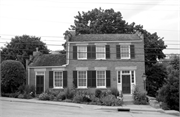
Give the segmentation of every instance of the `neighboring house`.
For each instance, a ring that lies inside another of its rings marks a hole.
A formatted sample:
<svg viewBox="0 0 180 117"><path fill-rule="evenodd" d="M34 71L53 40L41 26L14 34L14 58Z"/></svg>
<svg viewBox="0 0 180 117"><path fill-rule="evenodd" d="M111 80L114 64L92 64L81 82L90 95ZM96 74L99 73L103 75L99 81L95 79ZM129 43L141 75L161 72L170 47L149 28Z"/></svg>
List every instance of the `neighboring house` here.
<svg viewBox="0 0 180 117"><path fill-rule="evenodd" d="M132 94L135 86L139 87L140 90L144 90L144 82L142 77L145 72L144 51L144 46L143 35L138 33L136 34L84 34L76 36L73 34L66 35L66 49L67 51L66 56L58 54L54 55L53 54L36 56L32 63L28 66L28 84L36 86L36 93L38 94L44 91L49 88L58 89L62 89L65 87L81 89L85 90L94 91L98 88L99 89L105 90L109 88L116 88L124 94Z"/></svg>

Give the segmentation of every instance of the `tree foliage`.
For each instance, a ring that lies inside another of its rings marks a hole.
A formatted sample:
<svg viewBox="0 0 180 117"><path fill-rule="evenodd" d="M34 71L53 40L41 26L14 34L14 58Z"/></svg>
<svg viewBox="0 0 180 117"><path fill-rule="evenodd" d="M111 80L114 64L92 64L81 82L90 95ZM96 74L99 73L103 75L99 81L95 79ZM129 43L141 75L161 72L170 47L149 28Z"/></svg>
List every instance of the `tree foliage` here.
<svg viewBox="0 0 180 117"><path fill-rule="evenodd" d="M146 90L147 88L147 92L149 96L151 96L155 97L157 94L158 89L162 87L165 82L165 81L167 77L166 67L162 64L158 63L155 64L147 70L147 74L145 74L149 77L148 78L146 82L147 86Z"/></svg>
<svg viewBox="0 0 180 117"><path fill-rule="evenodd" d="M163 102L167 104L168 108L172 109L179 110L179 71L180 73L179 68L179 60L180 58L177 56L175 56L173 60L172 59L170 63L167 67L168 78L167 78L166 82L163 86L158 92L158 96L157 98L158 100Z"/></svg>
<svg viewBox="0 0 180 117"><path fill-rule="evenodd" d="M24 67L21 62L12 60L6 60L2 62L1 65L1 83L2 93L13 93L17 90L19 86L25 83L25 71Z"/></svg>
<svg viewBox="0 0 180 117"><path fill-rule="evenodd" d="M77 35L82 34L129 34L133 34L137 31L141 32L144 36L145 62L147 78L147 82L151 87L152 85L152 90L150 86L149 88L152 92L153 90L152 94L155 94L159 86L161 86L163 82L164 76L164 69L159 68L156 64L158 59L162 59L166 56L165 55L162 50L166 48L166 46L164 43L163 38L159 37L157 33L151 33L144 29L142 25L136 25L133 21L130 25L124 20L123 19L122 15L120 12L116 12L112 9L108 9L104 10L100 8L99 9L95 8L90 11L80 13L80 12L77 13L79 14L75 16L74 25L71 25L70 31L71 30L75 30ZM155 89L153 86L154 83L158 85ZM152 68L154 67L160 72L157 72ZM151 72L151 69L156 72L154 73ZM67 30L64 34L68 34Z"/></svg>
<svg viewBox="0 0 180 117"><path fill-rule="evenodd" d="M5 60L17 60L21 62L25 67L25 60L28 59L29 59L29 55L32 55L34 50L35 51L37 47L39 51L45 54L49 53L49 49L48 51L46 44L41 41L39 37L31 36L27 35L24 35L20 36L16 36L13 38L12 38L10 43L7 43L6 47L2 48L2 61Z"/></svg>

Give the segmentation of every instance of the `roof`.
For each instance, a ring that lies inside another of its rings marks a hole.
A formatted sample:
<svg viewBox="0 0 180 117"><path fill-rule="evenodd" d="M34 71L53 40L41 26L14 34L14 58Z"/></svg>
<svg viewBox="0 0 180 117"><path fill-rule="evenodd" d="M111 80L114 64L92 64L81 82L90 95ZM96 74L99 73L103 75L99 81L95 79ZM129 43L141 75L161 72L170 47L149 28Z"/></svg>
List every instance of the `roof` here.
<svg viewBox="0 0 180 117"><path fill-rule="evenodd" d="M33 60L29 66L61 66L65 64L66 64L66 55L58 54L41 54L43 55L36 56Z"/></svg>
<svg viewBox="0 0 180 117"><path fill-rule="evenodd" d="M82 35L73 36L70 41L72 42L79 41L130 41L139 40L143 40L136 34L80 34Z"/></svg>

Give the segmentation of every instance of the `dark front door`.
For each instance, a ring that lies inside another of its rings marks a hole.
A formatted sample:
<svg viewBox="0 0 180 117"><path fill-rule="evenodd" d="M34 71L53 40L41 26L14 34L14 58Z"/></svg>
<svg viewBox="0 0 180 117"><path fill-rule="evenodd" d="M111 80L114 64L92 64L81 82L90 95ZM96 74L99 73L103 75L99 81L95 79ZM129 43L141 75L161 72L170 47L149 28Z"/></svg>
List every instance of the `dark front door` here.
<svg viewBox="0 0 180 117"><path fill-rule="evenodd" d="M130 94L130 75L122 75L122 90L123 94Z"/></svg>
<svg viewBox="0 0 180 117"><path fill-rule="evenodd" d="M44 90L44 76L40 75L37 75L36 78L36 94L39 94L43 92Z"/></svg>

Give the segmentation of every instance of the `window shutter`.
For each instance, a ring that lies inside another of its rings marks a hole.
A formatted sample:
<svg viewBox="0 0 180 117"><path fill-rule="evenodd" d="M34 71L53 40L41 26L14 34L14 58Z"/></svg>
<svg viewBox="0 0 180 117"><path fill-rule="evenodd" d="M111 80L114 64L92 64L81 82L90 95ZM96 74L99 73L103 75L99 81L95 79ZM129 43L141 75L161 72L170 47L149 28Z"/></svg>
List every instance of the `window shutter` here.
<svg viewBox="0 0 180 117"><path fill-rule="evenodd" d="M76 89L77 87L77 71L73 71L73 84L75 87Z"/></svg>
<svg viewBox="0 0 180 117"><path fill-rule="evenodd" d="M131 59L135 58L135 46L134 45L130 45L130 51Z"/></svg>
<svg viewBox="0 0 180 117"><path fill-rule="evenodd" d="M91 55L92 59L96 59L96 46L94 45L92 45L92 57Z"/></svg>
<svg viewBox="0 0 180 117"><path fill-rule="evenodd" d="M106 87L110 87L111 81L111 79L110 70L107 70L106 73Z"/></svg>
<svg viewBox="0 0 180 117"><path fill-rule="evenodd" d="M63 88L66 88L67 86L67 71L63 71Z"/></svg>
<svg viewBox="0 0 180 117"><path fill-rule="evenodd" d="M92 71L87 71L87 83L88 87L92 87Z"/></svg>
<svg viewBox="0 0 180 117"><path fill-rule="evenodd" d="M116 45L116 58L119 59L121 58L120 47L120 45Z"/></svg>
<svg viewBox="0 0 180 117"><path fill-rule="evenodd" d="M77 59L77 46L73 46L73 59Z"/></svg>
<svg viewBox="0 0 180 117"><path fill-rule="evenodd" d="M96 71L92 71L92 87L96 88Z"/></svg>
<svg viewBox="0 0 180 117"><path fill-rule="evenodd" d="M49 71L49 88L53 88L53 71Z"/></svg>
<svg viewBox="0 0 180 117"><path fill-rule="evenodd" d="M106 45L106 59L110 59L110 45Z"/></svg>
<svg viewBox="0 0 180 117"><path fill-rule="evenodd" d="M91 45L88 45L87 48L87 59L91 59L92 57L92 49Z"/></svg>

